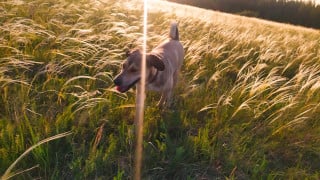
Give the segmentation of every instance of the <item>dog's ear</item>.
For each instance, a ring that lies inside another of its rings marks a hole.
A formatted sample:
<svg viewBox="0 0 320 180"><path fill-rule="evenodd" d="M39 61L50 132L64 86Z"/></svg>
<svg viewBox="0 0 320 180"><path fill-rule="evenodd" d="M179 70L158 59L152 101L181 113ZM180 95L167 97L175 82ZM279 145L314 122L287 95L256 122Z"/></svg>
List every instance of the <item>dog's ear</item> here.
<svg viewBox="0 0 320 180"><path fill-rule="evenodd" d="M154 66L157 70L162 71L164 71L165 67L164 63L163 62L158 56L152 54L148 54L150 55L147 55L147 61L148 65Z"/></svg>
<svg viewBox="0 0 320 180"><path fill-rule="evenodd" d="M132 40L132 41L128 43L125 49L125 53L126 57L129 57L133 51L130 50L133 50L136 45L135 44L136 40Z"/></svg>
<svg viewBox="0 0 320 180"><path fill-rule="evenodd" d="M125 52L126 57L129 57L131 53L129 49L128 48Z"/></svg>

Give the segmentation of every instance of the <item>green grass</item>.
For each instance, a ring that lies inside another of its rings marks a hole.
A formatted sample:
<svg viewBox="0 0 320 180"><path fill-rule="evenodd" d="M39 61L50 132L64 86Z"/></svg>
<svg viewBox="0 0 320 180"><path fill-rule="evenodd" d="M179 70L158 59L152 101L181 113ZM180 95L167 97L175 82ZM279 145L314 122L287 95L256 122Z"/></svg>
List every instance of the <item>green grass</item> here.
<svg viewBox="0 0 320 180"><path fill-rule="evenodd" d="M320 31L215 12L164 2L152 1L149 14L148 48L151 49L167 36L170 21L175 18L179 23L180 37L186 51L185 61L178 86L175 92L173 108L161 112L155 106L160 96L155 93L148 93L145 112L144 138L143 179L320 179ZM125 59L125 49L137 46L142 42L142 3L135 5L133 1L107 1L103 2L87 0L76 1L66 0L32 0L18 1L9 0L0 3L0 175L2 176L12 163L30 147L45 139L71 130L71 135L37 146L17 163L10 173L23 172L13 177L17 179L40 178L45 179L124 179L132 177L133 173L134 147L134 90L122 95L116 92L112 80L119 71L121 62Z"/></svg>

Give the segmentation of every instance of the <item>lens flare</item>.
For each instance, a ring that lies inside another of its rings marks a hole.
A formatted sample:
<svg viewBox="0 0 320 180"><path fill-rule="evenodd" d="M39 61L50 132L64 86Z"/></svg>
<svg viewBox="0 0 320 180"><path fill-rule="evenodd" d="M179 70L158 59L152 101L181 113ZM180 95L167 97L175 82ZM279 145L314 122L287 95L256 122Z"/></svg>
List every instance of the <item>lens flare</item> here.
<svg viewBox="0 0 320 180"><path fill-rule="evenodd" d="M143 134L144 106L145 95L146 67L146 55L147 33L147 16L148 0L144 0L144 4L143 25L143 45L142 43L143 50L143 54L141 66L141 79L140 83L137 87L137 94L138 92L136 99L136 130L136 145L135 160L135 164L134 179L139 180L137 179L141 179L142 156L143 146L142 147L143 142Z"/></svg>

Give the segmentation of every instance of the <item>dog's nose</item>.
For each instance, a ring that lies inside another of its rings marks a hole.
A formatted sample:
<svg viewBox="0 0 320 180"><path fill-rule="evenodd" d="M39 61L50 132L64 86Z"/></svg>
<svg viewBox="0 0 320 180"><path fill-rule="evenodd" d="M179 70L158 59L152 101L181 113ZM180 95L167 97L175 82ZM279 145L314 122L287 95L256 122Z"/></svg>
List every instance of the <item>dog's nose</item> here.
<svg viewBox="0 0 320 180"><path fill-rule="evenodd" d="M121 78L115 78L113 82L114 82L115 85L119 86L123 83L122 82Z"/></svg>

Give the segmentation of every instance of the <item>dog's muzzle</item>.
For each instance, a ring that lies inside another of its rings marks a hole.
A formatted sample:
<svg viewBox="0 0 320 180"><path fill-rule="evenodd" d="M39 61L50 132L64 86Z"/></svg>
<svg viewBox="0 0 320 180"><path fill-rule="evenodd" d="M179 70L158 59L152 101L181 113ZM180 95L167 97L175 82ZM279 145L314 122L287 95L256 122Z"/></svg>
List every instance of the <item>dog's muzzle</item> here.
<svg viewBox="0 0 320 180"><path fill-rule="evenodd" d="M139 78L132 83L128 85L124 85L122 81L121 77L117 77L117 78L113 80L115 81L113 81L116 86L116 90L122 93L126 92L127 91L137 83L140 79L141 78Z"/></svg>

